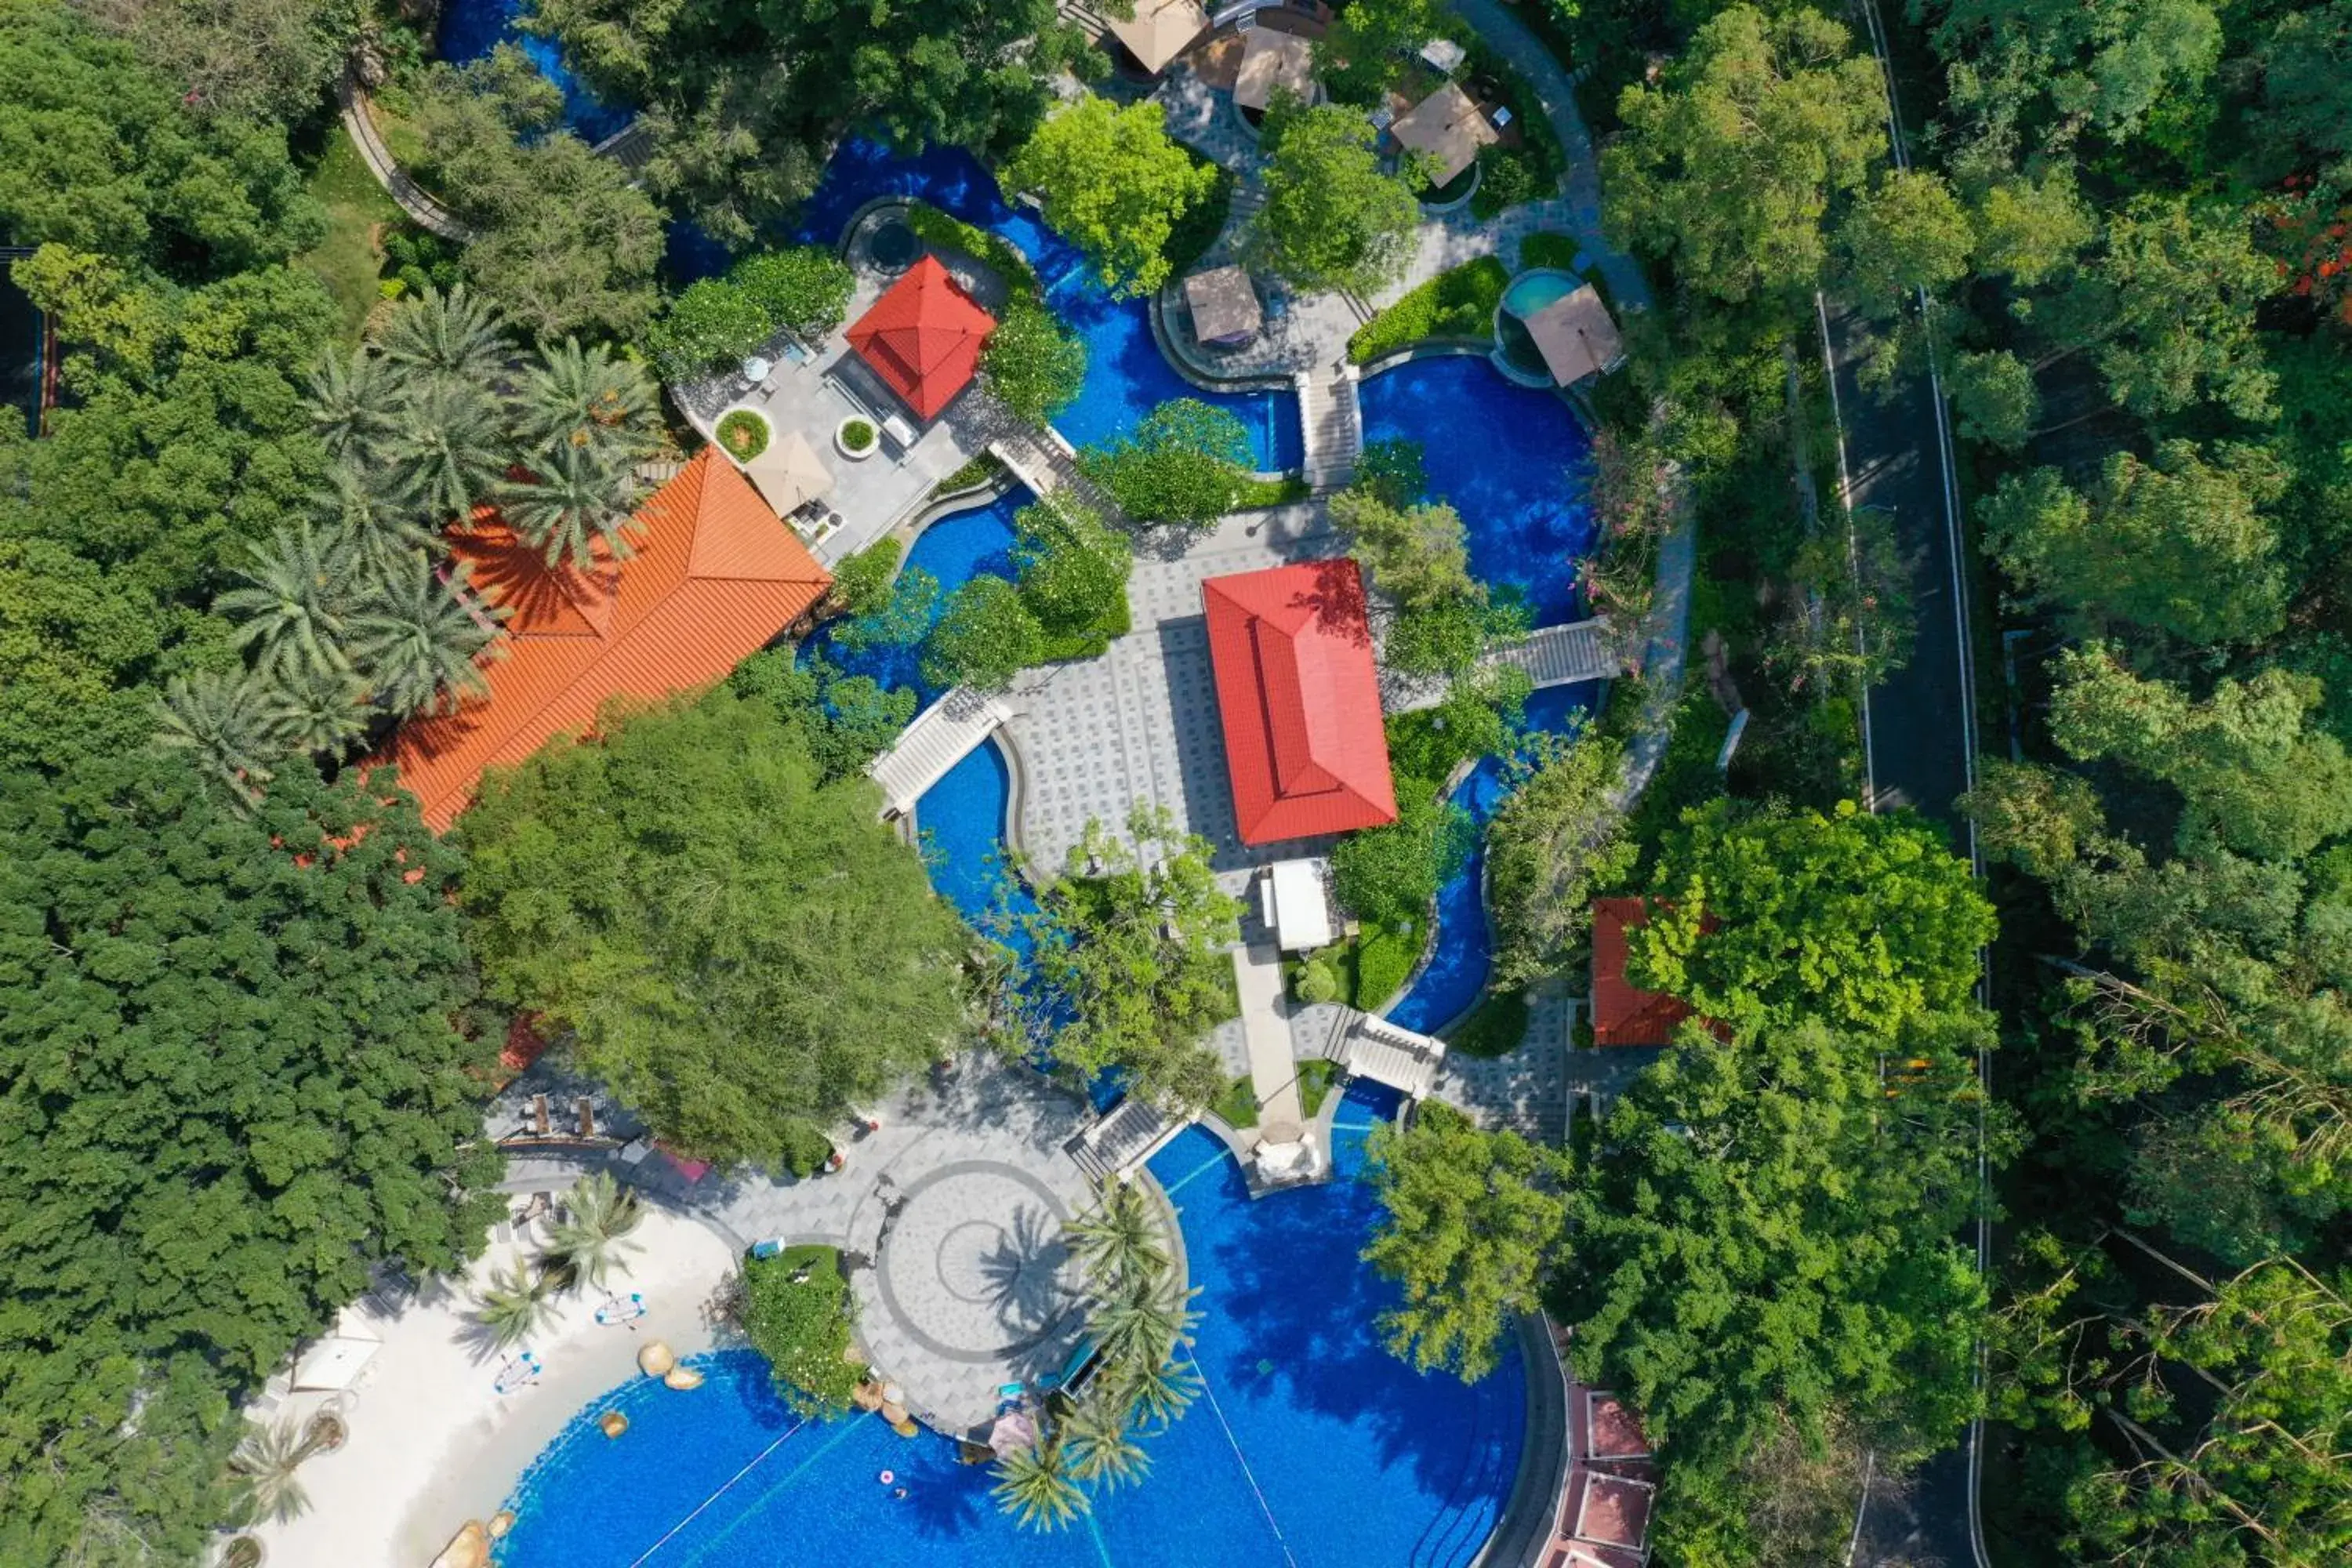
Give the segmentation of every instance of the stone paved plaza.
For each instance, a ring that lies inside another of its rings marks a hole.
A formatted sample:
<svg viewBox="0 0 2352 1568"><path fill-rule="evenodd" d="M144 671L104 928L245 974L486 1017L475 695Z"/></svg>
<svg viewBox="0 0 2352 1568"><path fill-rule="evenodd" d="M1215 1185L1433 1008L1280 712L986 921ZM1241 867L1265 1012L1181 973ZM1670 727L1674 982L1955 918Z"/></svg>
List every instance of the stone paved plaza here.
<svg viewBox="0 0 2352 1568"><path fill-rule="evenodd" d="M1135 805L1164 806L1181 827L1209 840L1213 862L1229 890L1239 891L1253 868L1273 861L1326 852L1328 838L1245 847L1238 839L1200 597L1202 580L1339 552L1319 503L1307 502L1228 519L1213 532L1177 553L1139 553L1129 590L1133 628L1099 658L1027 672L1003 700L1014 713L1006 727L1022 774L1017 844L1042 874L1057 873L1091 819L1120 831Z"/></svg>

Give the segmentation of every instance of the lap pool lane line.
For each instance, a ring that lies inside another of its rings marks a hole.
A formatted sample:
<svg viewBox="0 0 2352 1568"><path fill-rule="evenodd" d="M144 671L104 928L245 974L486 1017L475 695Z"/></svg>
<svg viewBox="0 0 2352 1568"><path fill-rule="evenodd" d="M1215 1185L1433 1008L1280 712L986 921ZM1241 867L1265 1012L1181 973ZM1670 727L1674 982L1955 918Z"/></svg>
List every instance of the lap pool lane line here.
<svg viewBox="0 0 2352 1568"><path fill-rule="evenodd" d="M753 1469L809 1423L804 1418L791 1426L743 1466L731 1477L630 1563L629 1568L641 1568Z"/></svg>
<svg viewBox="0 0 2352 1568"><path fill-rule="evenodd" d="M694 1550L688 1556L681 1560L686 1565L704 1563L710 1553L748 1520L761 1512L777 1495L835 1448L858 1433L858 1423L854 1420L842 1422L840 1431L790 1468L772 1485L709 1541ZM665 1544L685 1528L693 1516L684 1521L660 1543L632 1563L629 1568L643 1568ZM803 1421L770 1447L769 1452L809 1423ZM718 1500L715 1495L696 1510L698 1514ZM735 1483L731 1479L727 1485L730 1487ZM754 1459L753 1466L761 1461Z"/></svg>

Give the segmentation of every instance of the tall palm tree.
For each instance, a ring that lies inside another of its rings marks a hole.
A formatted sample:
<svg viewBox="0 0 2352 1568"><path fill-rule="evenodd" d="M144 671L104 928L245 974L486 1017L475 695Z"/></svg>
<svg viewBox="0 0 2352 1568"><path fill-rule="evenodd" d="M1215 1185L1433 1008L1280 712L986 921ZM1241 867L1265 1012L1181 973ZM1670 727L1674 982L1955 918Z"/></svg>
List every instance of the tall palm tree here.
<svg viewBox="0 0 2352 1568"><path fill-rule="evenodd" d="M397 492L438 519L464 516L509 467L509 452L502 433L502 412L492 395L475 383L436 379L415 387L401 405L399 423L383 444L386 469Z"/></svg>
<svg viewBox="0 0 2352 1568"><path fill-rule="evenodd" d="M611 459L634 462L652 448L656 387L645 369L601 346L584 349L569 337L560 346L541 346L537 363L523 370L514 399L513 416L517 438L528 452L548 455L563 448L593 449Z"/></svg>
<svg viewBox="0 0 2352 1568"><path fill-rule="evenodd" d="M1105 1395L1119 1402L1129 1422L1162 1429L1182 1414L1199 1394L1202 1384L1191 1366L1171 1356L1158 1360L1127 1363L1110 1372L1111 1383Z"/></svg>
<svg viewBox="0 0 2352 1568"><path fill-rule="evenodd" d="M382 358L361 347L346 354L330 351L309 379L310 425L332 459L363 468L380 459L385 443L396 428L398 409L403 395L398 372Z"/></svg>
<svg viewBox="0 0 2352 1568"><path fill-rule="evenodd" d="M617 557L629 553L625 536L640 490L628 466L593 447L556 447L548 454L535 480L504 482L496 491L501 513L517 531L539 547L551 566L567 561L583 570L593 563L595 542L603 540Z"/></svg>
<svg viewBox="0 0 2352 1568"><path fill-rule="evenodd" d="M557 1310L554 1296L546 1279L535 1275L519 1261L503 1269L494 1269L477 1297L476 1318L499 1349L512 1348L551 1321Z"/></svg>
<svg viewBox="0 0 2352 1568"><path fill-rule="evenodd" d="M217 597L214 607L241 621L234 638L239 647L259 645L261 666L310 676L349 668L341 643L346 633L347 596L352 585L350 563L332 536L321 538L306 521L276 530L270 543L252 545L253 564L241 574L248 585L225 592Z"/></svg>
<svg viewBox="0 0 2352 1568"><path fill-rule="evenodd" d="M486 610L469 588L467 563L459 563L445 580L419 554L407 568L373 588L368 601L352 619L352 655L368 679L375 701L402 717L486 693L488 687L477 660L499 635L495 622L504 612Z"/></svg>
<svg viewBox="0 0 2352 1568"><path fill-rule="evenodd" d="M307 1511L310 1503L296 1472L312 1449L290 1420L266 1426L255 1424L247 1429L229 1463L237 1480L244 1517L250 1521L290 1521Z"/></svg>
<svg viewBox="0 0 2352 1568"><path fill-rule="evenodd" d="M564 1261L573 1278L602 1289L610 1269L616 1265L625 1274L630 1270L622 1255L638 1250L639 1243L627 1238L643 1216L636 1193L621 1186L608 1172L597 1171L581 1178L565 1196L566 1217L552 1229L549 1251Z"/></svg>
<svg viewBox="0 0 2352 1568"><path fill-rule="evenodd" d="M1067 1447L1071 1475L1080 1482L1114 1487L1139 1482L1150 1469L1150 1456L1129 1431L1127 1405L1098 1391L1075 1408L1064 1425L1063 1440Z"/></svg>
<svg viewBox="0 0 2352 1568"><path fill-rule="evenodd" d="M278 755L258 682L242 670L232 673L207 672L190 678L173 678L159 702L157 744L188 753L206 776L226 786L239 805L249 805L258 790L273 774L268 763Z"/></svg>
<svg viewBox="0 0 2352 1568"><path fill-rule="evenodd" d="M317 524L348 551L354 575L362 582L386 580L414 561L419 552L431 552L438 542L415 506L393 485L354 465L340 462L330 474L329 482L311 498Z"/></svg>
<svg viewBox="0 0 2352 1568"><path fill-rule="evenodd" d="M1170 1259L1160 1218L1140 1185L1111 1176L1101 1181L1095 1205L1066 1228L1090 1282L1098 1291L1114 1292L1129 1282L1157 1277L1168 1269Z"/></svg>
<svg viewBox="0 0 2352 1568"><path fill-rule="evenodd" d="M1171 1280L1163 1276L1118 1293L1097 1308L1088 1321L1091 1333L1108 1360L1116 1366L1157 1364L1191 1342L1191 1332L1200 1318L1186 1306L1199 1289L1180 1293Z"/></svg>
<svg viewBox="0 0 2352 1568"><path fill-rule="evenodd" d="M1048 1439L1038 1444L1013 1448L1000 1457L993 1467L997 1480L992 1491L1001 1509L1025 1529L1061 1529L1088 1509L1087 1497L1073 1479L1058 1442Z"/></svg>
<svg viewBox="0 0 2352 1568"><path fill-rule="evenodd" d="M304 671L278 668L261 677L263 718L275 742L289 753L338 753L364 734L367 727L366 683L350 670Z"/></svg>
<svg viewBox="0 0 2352 1568"><path fill-rule="evenodd" d="M415 392L425 382L456 382L487 388L506 373L513 350L497 310L458 284L445 295L431 286L393 309L378 337L383 355Z"/></svg>

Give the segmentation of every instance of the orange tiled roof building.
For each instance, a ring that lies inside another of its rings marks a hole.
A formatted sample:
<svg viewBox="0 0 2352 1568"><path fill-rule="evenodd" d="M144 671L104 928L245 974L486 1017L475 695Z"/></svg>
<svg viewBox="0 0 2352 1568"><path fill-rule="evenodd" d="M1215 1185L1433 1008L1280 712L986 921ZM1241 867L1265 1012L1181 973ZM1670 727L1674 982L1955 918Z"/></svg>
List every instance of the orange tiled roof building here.
<svg viewBox="0 0 2352 1568"><path fill-rule="evenodd" d="M1628 931L1647 924L1651 914L1647 900L1638 897L1601 898L1592 901L1592 966L1591 997L1591 1023L1595 1046L1650 1047L1670 1045L1680 1025L1696 1014L1686 1003L1669 994L1638 989L1627 979ZM1702 921L1702 932L1716 925L1711 915ZM1720 1026L1709 1025L1720 1036Z"/></svg>
<svg viewBox="0 0 2352 1568"><path fill-rule="evenodd" d="M466 701L454 713L409 721L376 762L397 764L399 782L417 796L427 826L445 831L469 802L486 768L518 764L555 735L584 732L605 700L617 696L654 699L710 684L807 613L829 588L831 577L731 464L708 447L642 505L626 537L630 552L621 560L601 542L590 570L548 565L541 551L485 508L447 540L454 557L471 565L474 584L488 603L509 612L500 653L484 669L489 695Z"/></svg>

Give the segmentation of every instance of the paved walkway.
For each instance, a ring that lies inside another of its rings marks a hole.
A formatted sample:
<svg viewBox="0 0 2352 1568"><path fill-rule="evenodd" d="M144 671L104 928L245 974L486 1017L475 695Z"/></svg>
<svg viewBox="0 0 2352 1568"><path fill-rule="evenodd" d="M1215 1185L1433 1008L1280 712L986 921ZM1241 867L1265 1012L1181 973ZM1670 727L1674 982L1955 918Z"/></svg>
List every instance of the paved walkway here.
<svg viewBox="0 0 2352 1568"><path fill-rule="evenodd" d="M938 1431L961 1434L993 1417L1000 1385L1045 1377L1062 1370L1084 1326L1077 1270L1063 1240L1064 1226L1092 1201L1088 1182L1064 1148L1087 1120L1087 1107L1029 1071L975 1056L943 1075L908 1088L874 1110L882 1126L848 1144L842 1172L803 1179L778 1179L750 1170L690 1179L658 1154L629 1166L613 1154L589 1156L715 1227L740 1248L763 1239L842 1248L857 1309L857 1338L881 1377L903 1387L909 1410ZM565 1186L583 1167L580 1157L511 1159L509 1186Z"/></svg>
<svg viewBox="0 0 2352 1568"><path fill-rule="evenodd" d="M398 167L373 124L367 94L347 72L337 89L341 121L379 184L408 216L428 230L460 245L473 237L471 228L427 193Z"/></svg>
<svg viewBox="0 0 2352 1568"><path fill-rule="evenodd" d="M1271 942L1256 942L1236 946L1232 952L1241 1019L1249 1057L1249 1070L1259 1104L1258 1128L1276 1142L1293 1142L1305 1119L1298 1089L1279 950Z"/></svg>

